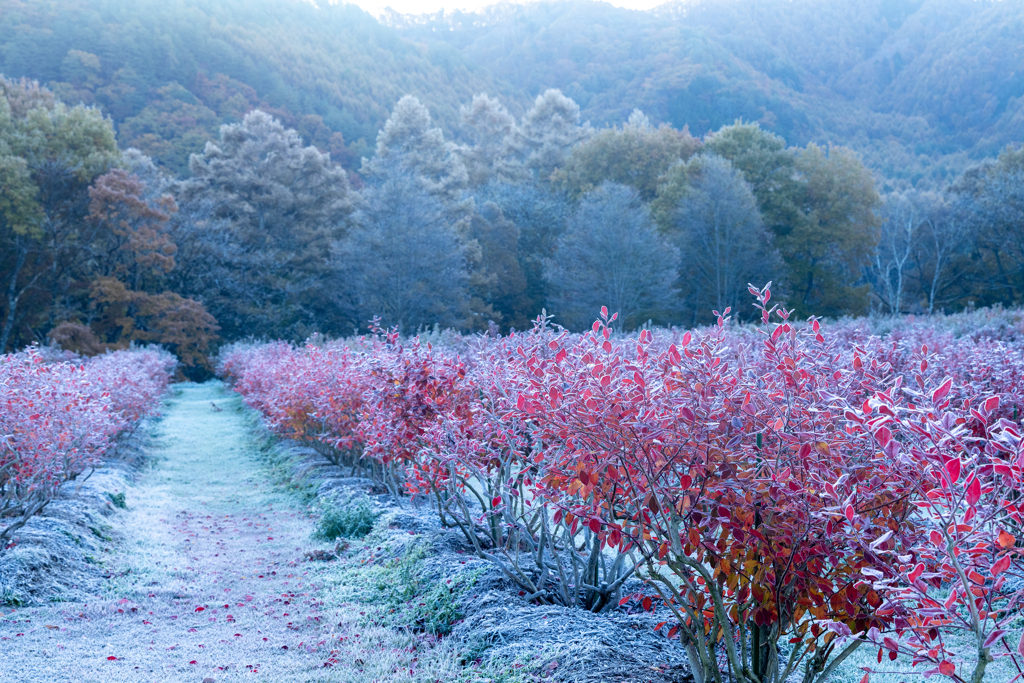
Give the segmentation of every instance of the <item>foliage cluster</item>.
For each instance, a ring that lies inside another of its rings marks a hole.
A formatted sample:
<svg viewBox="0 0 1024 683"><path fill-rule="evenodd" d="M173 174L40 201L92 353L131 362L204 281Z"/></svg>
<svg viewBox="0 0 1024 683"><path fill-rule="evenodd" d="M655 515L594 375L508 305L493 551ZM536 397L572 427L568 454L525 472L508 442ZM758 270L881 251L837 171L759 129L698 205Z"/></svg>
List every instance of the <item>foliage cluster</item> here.
<svg viewBox="0 0 1024 683"><path fill-rule="evenodd" d="M36 349L0 356L0 516L0 542L4 542L33 515L42 510L56 494L61 484L91 470L115 444L118 437L132 431L144 417L153 412L174 371L177 361L166 351L148 348L117 351L99 356L82 363L70 361L45 362Z"/></svg>
<svg viewBox="0 0 1024 683"><path fill-rule="evenodd" d="M136 152L119 152L111 122L94 109L81 106L67 107L35 82L0 79L0 175L3 181L3 195L0 199L0 270L2 282L0 352L48 339L68 350L93 355L106 350L127 348L132 342L163 344L178 356L187 372L203 369L211 341L216 338L217 324L200 303L169 290L168 275L175 269L177 248L169 234L169 223L178 206L151 161Z"/></svg>
<svg viewBox="0 0 1024 683"><path fill-rule="evenodd" d="M867 335L861 323L840 323L830 332L816 317L801 325L775 304L768 286L751 290L761 316L755 328L734 327L724 310L713 326L688 333L644 330L632 336L617 334L606 311L586 334L571 334L539 318L533 331L500 338L474 337L441 348L377 328L373 335L324 346L250 345L226 352L220 370L279 433L324 443L398 493L429 500L444 524L460 530L479 556L492 562L533 601L599 611L626 605L669 609L672 617L657 626L685 647L697 680L784 681L802 667L805 681L824 681L859 647L877 648L879 662L904 655L925 674L979 682L994 659L1024 659L1024 636L1017 632L1024 560L1018 541L1024 531L1018 494L1024 483L1020 406L1024 400L1024 365L1013 341L955 336L927 324L906 324L886 339ZM623 595L622 585L630 575L645 579L652 594Z"/></svg>

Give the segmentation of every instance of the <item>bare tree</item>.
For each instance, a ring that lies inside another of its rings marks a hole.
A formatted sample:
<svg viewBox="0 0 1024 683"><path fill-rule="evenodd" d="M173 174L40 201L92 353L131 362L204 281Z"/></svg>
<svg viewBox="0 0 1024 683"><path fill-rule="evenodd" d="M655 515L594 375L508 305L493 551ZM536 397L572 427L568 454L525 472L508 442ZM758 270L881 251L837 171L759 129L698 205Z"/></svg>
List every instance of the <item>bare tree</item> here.
<svg viewBox="0 0 1024 683"><path fill-rule="evenodd" d="M881 236L871 264L875 294L890 314L898 314L903 310L910 269L915 265L913 255L917 250L920 234L926 222L927 210L923 207L924 201L916 192L897 192L884 196L881 209Z"/></svg>
<svg viewBox="0 0 1024 683"><path fill-rule="evenodd" d="M921 194L923 205L923 219L916 258L922 291L925 297L929 314L933 313L937 306L952 300L950 292L959 292L961 288L953 285L964 276L956 266L958 259L963 257L964 249L968 242L967 222L961 208L945 197L936 193Z"/></svg>
<svg viewBox="0 0 1024 683"><path fill-rule="evenodd" d="M583 197L564 234L557 241L554 257L545 263L545 276L551 292L549 302L557 321L570 328L580 329L590 325L603 304L619 314L618 324L624 329L631 329L651 318L664 318L673 314L678 302L675 283L679 261L679 250L658 234L650 216L635 190L620 184L606 182Z"/></svg>

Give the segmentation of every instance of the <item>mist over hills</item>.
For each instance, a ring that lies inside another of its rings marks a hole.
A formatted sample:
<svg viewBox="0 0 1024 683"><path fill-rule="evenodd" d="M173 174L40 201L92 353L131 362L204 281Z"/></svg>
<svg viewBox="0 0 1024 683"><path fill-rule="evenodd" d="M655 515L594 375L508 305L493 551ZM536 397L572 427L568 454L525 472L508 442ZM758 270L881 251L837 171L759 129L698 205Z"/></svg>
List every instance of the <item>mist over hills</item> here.
<svg viewBox="0 0 1024 683"><path fill-rule="evenodd" d="M545 88L558 87L580 104L585 119L597 126L620 124L638 107L655 123L665 122L699 136L742 117L784 137L789 143L828 142L854 147L877 173L891 180L942 184L970 163L1024 137L1024 6L1011 0L864 0L855 4L822 0L713 0L670 3L650 12L631 11L588 0L495 6L478 13L385 17L383 24L353 5L314 6L297 0L93 0L0 0L0 74L33 78L50 85L65 101L97 104L117 122L120 145L138 147L178 173L185 173L189 153L199 151L221 123L238 121L253 106L266 109L352 170L371 152L374 137L398 98L409 92L425 103L447 134L457 135L459 107L480 91L496 95L517 115Z"/></svg>
<svg viewBox="0 0 1024 683"><path fill-rule="evenodd" d="M972 0L867 0L851 3L816 0L712 0L670 3L650 12L634 12L583 0L576 2L496 6L478 15L454 14L429 17L391 17L389 22L411 38L430 44L443 41L520 92L533 93L544 87L559 87L580 104L585 117L597 124L620 123L635 106L653 118L700 135L740 118L755 121L797 145L812 141L849 145L863 154L867 163L890 178L942 180L974 159L995 154L1008 142L1021 140L1024 122L1024 6L1016 2L976 2Z"/></svg>

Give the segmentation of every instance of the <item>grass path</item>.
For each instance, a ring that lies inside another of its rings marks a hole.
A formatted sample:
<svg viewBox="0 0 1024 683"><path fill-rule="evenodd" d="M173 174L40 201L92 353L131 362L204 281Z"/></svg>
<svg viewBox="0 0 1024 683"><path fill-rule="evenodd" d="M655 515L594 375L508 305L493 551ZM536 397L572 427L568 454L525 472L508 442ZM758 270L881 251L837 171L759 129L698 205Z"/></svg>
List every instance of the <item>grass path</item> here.
<svg viewBox="0 0 1024 683"><path fill-rule="evenodd" d="M123 540L116 556L106 567L115 576L107 581L103 593L87 604L69 603L5 610L0 619L0 681L72 681L79 682L152 681L349 681L454 680L460 676L451 654L412 635L367 625L358 605L328 600L320 584L332 569L326 563L305 561L304 553L317 545L309 539L314 521L294 496L277 488L255 450L251 430L238 399L217 384L182 385L166 403L163 418L154 426L150 467L127 493L128 510L112 522Z"/></svg>

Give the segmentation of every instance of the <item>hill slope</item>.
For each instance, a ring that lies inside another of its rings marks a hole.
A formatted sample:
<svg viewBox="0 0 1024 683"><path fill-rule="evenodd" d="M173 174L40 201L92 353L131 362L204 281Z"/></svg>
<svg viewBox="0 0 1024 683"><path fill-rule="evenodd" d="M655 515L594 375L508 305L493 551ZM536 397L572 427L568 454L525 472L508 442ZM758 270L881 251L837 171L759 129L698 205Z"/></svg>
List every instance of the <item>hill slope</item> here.
<svg viewBox="0 0 1024 683"><path fill-rule="evenodd" d="M942 179L964 167L971 159L989 155L1024 136L1024 4L983 0L861 0L851 3L822 0L708 0L669 3L649 13L624 10L590 0L542 2L524 6L498 5L481 13L389 18L405 36L430 43L443 41L502 80L527 93L558 86L580 103L585 117L597 124L622 122L635 106L654 119L701 134L740 118L756 121L796 144L829 141L858 148L868 163L889 177Z"/></svg>
<svg viewBox="0 0 1024 683"><path fill-rule="evenodd" d="M701 0L669 3L651 12L632 11L589 0L494 6L476 14L459 13L414 17L393 15L383 24L352 5L313 4L295 0L0 0L0 74L33 77L51 85L64 100L99 104L116 121L121 145L139 147L178 173L186 173L188 154L199 150L220 123L236 121L252 107L265 108L352 170L372 149L374 137L397 99L406 92L419 96L448 135L458 135L459 107L480 91L499 96L517 114L544 88L559 87L581 105L584 117L597 125L622 123L635 107L654 120L702 134L739 119L757 122L795 144L830 142L851 146L887 178L942 183L970 163L1024 137L1024 4L1014 0Z"/></svg>
<svg viewBox="0 0 1024 683"><path fill-rule="evenodd" d="M407 92L419 96L446 128L457 123L459 105L478 91L499 91L486 71L472 67L450 48L416 46L353 5L317 7L295 0L0 0L0 72L10 77L30 77L49 84L66 102L97 103L116 120L121 145L136 145L179 173L185 171L189 153L201 150L221 122L236 121L255 105L267 109L351 168L371 149L376 133L397 100Z"/></svg>

